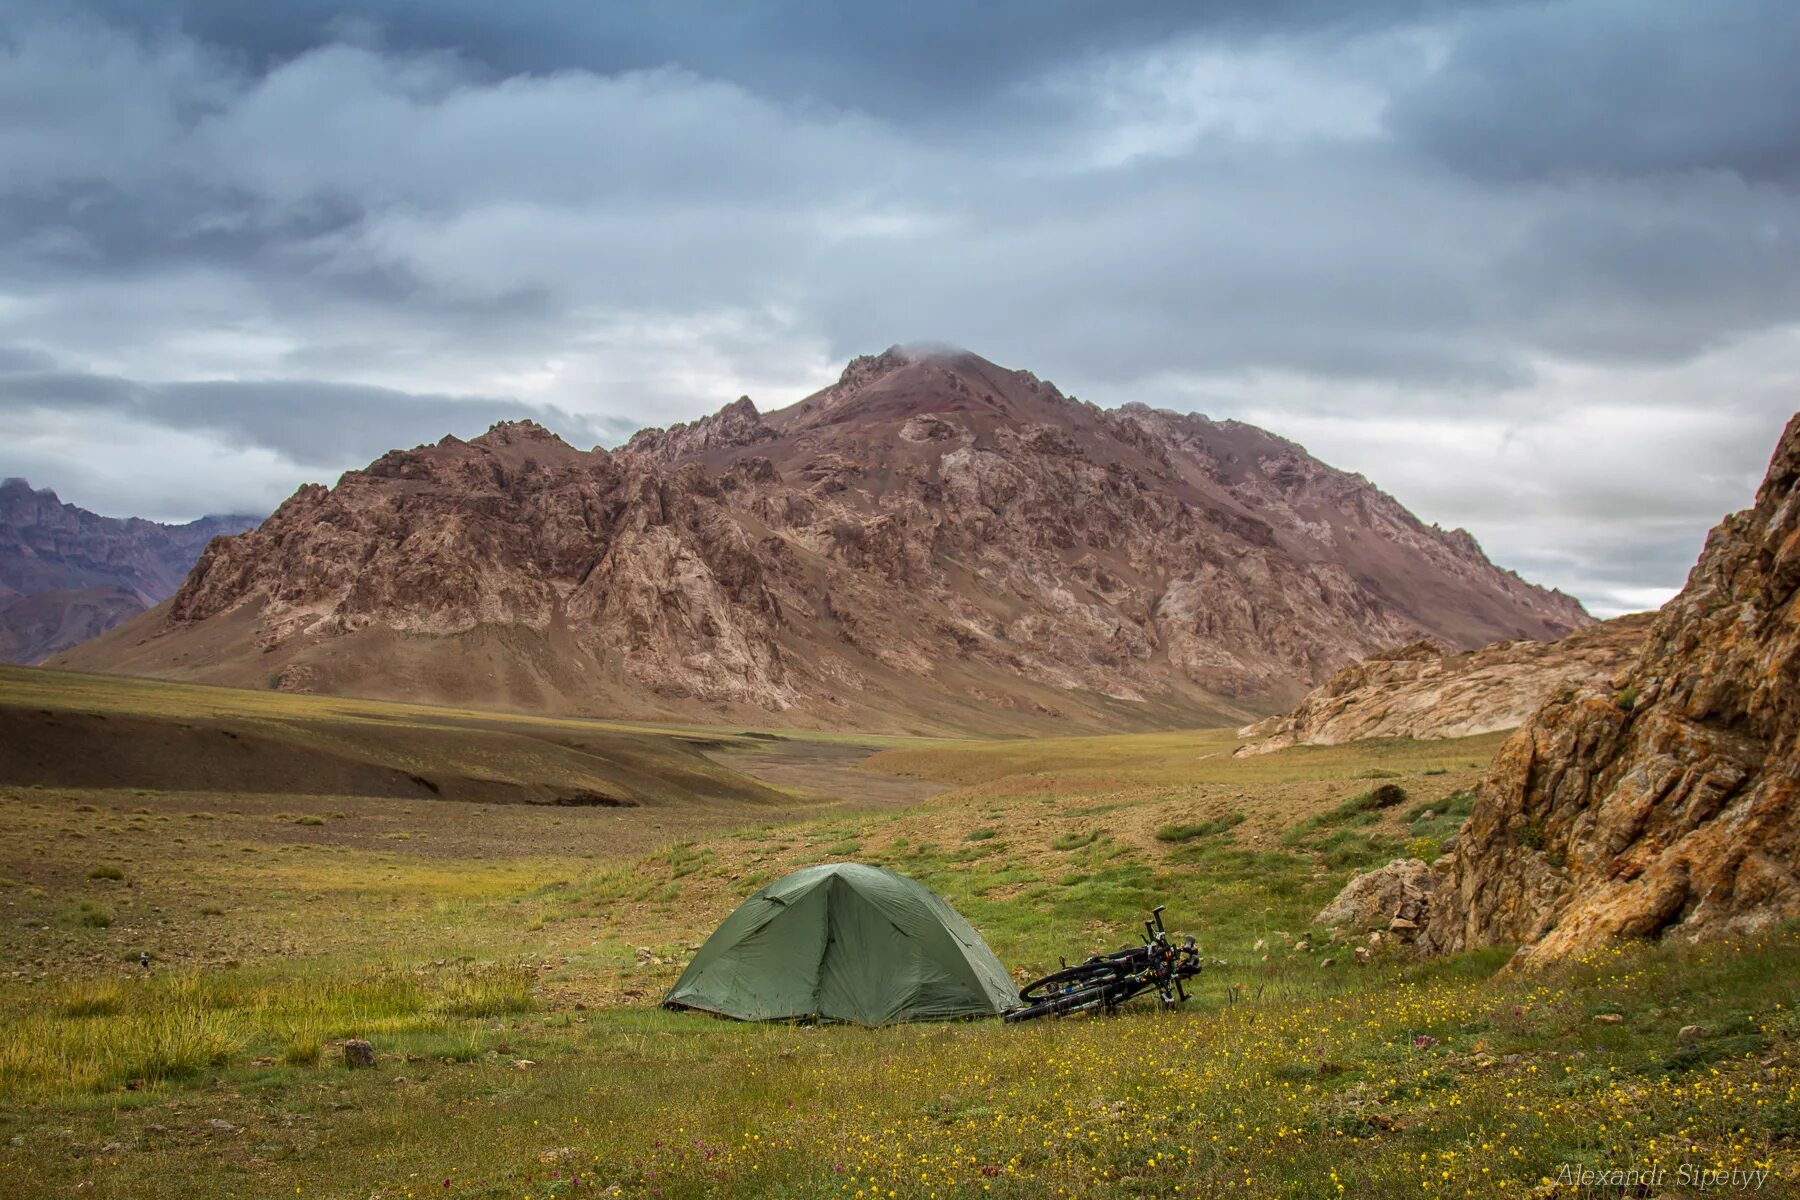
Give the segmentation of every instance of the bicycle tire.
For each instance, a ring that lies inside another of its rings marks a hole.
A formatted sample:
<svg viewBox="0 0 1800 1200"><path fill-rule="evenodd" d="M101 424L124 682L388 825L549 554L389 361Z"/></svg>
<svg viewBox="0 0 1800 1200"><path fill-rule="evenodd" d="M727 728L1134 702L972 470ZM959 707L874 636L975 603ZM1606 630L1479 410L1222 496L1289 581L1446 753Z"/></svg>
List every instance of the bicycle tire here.
<svg viewBox="0 0 1800 1200"><path fill-rule="evenodd" d="M1062 1016L1100 1006L1112 1007L1108 999L1109 984L1096 984L1089 987L1077 989L1004 1014L1003 1019L1005 1023L1016 1023L1048 1016Z"/></svg>
<svg viewBox="0 0 1800 1200"><path fill-rule="evenodd" d="M1092 983L1116 976L1118 972L1111 963L1091 961L1071 967L1067 967L1035 980L1020 989L1020 996L1027 1001L1034 1004L1051 998L1048 990L1064 985L1071 987Z"/></svg>

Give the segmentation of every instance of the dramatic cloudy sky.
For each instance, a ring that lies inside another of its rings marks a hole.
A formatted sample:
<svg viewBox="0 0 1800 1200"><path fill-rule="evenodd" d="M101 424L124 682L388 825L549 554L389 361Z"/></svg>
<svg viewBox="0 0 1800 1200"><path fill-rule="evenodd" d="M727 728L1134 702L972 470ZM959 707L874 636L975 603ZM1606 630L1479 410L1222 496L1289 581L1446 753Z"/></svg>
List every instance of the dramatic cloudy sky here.
<svg viewBox="0 0 1800 1200"><path fill-rule="evenodd" d="M830 380L850 355L925 338L961 344L1105 405L1134 400L1256 421L1376 480L1427 519L1470 527L1498 560L1610 612L1656 604L1680 584L1708 525L1747 501L1800 387L1800 7L1791 0L1427 0L992 1L392 0L5 0L0 5L0 474L22 474L100 512L183 518L208 510L269 508L305 479L329 479L381 452L529 411L578 442L612 444L638 425L693 417L745 392L773 409Z"/></svg>

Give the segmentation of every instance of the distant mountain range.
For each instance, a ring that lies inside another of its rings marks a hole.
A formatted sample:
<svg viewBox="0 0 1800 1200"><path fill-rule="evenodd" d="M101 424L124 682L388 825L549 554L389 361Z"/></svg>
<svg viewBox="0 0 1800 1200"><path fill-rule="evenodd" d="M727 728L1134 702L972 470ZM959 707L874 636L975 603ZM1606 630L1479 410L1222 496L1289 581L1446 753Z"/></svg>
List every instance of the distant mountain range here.
<svg viewBox="0 0 1800 1200"><path fill-rule="evenodd" d="M245 515L207 516L183 525L167 525L147 520L103 517L63 502L51 490L36 490L24 479L9 478L0 484L0 661L30 664L95 636L173 595L212 537L239 533L258 524L259 518Z"/></svg>
<svg viewBox="0 0 1800 1200"><path fill-rule="evenodd" d="M1040 378L966 354L894 350L853 360L834 385L768 416L744 398L694 423L641 432L617 452L574 449L532 422L501 423L479 438L391 452L332 487L306 485L255 531L211 544L172 600L54 661L59 665L246 685L560 712L905 731L1144 727L1241 721L1289 705L1336 670L1378 650L1427 637L1453 648L1559 636L1592 623L1577 601L1492 565L1470 534L1425 525L1366 479L1325 466L1296 444L1249 425L1128 405L1111 411L1071 398Z"/></svg>

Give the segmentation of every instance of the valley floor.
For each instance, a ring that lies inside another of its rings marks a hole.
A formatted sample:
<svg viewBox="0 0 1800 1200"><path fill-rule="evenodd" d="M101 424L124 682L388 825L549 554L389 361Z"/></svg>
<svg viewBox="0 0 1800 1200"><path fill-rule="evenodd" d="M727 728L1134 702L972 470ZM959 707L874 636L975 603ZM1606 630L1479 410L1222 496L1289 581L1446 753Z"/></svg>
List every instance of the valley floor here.
<svg viewBox="0 0 1800 1200"><path fill-rule="evenodd" d="M1421 964L1379 954L1365 967L1319 932L1312 951L1288 948L1353 871L1404 853L1431 857L1459 823L1498 738L1299 749L1235 760L1230 731L933 743L548 722L238 693L15 671L0 675L0 720L129 719L223 728L334 756L299 792L136 785L130 771L179 785L180 771L152 755L90 780L35 781L17 747L0 778L0 1195L141 1197L964 1196L1216 1195L1372 1197L1639 1194L1557 1182L1563 1170L1664 1170L1647 1194L1698 1195L1681 1170L1766 1171L1760 1195L1800 1194L1800 936L1784 929L1750 945L1617 948L1539 975L1503 973L1504 951ZM942 892L1022 975L1123 942L1154 903L1214 960L1186 1010L1016 1027L989 1022L868 1029L743 1025L655 1008L689 954L741 897L791 868L846 857L890 866ZM634 787L670 763L689 786L624 807L505 801L517 754L551 766L566 788ZM434 781L438 793L371 795L320 790L348 760ZM376 1068L345 1069L339 1042L370 1039ZM1365 797L1381 782L1404 788L1405 802L1377 809ZM473 741L441 738L446 722L474 727Z"/></svg>

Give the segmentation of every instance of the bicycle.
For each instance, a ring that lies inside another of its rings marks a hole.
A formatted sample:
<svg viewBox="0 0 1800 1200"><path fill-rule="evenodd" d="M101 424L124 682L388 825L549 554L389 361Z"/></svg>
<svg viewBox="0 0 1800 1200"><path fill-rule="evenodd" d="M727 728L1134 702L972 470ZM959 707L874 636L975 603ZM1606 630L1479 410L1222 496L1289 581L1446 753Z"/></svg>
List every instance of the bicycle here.
<svg viewBox="0 0 1800 1200"><path fill-rule="evenodd" d="M1184 936L1179 946L1172 944L1163 924L1162 914L1166 906L1158 905L1144 924L1144 944L1094 956L1075 966L1066 966L1028 984L1019 991L1027 1006L1005 1013L1004 1022L1015 1023L1047 1016L1062 1016L1097 1010L1110 1014L1140 994L1155 988L1165 1010L1188 999L1183 982L1199 974L1202 965L1193 936Z"/></svg>

